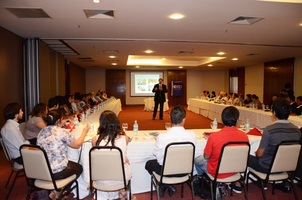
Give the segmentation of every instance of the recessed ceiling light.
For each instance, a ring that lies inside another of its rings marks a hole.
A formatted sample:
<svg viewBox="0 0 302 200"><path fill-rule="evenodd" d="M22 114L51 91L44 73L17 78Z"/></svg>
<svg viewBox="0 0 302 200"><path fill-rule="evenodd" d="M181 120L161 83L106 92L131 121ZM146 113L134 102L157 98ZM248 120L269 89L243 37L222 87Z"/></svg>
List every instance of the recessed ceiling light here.
<svg viewBox="0 0 302 200"><path fill-rule="evenodd" d="M209 63L208 67L212 67L214 65L210 64Z"/></svg>
<svg viewBox="0 0 302 200"><path fill-rule="evenodd" d="M178 20L184 18L185 16L183 14L179 13L174 13L170 15L169 14L169 18L174 20Z"/></svg>
<svg viewBox="0 0 302 200"><path fill-rule="evenodd" d="M177 67L181 69L184 67L182 66Z"/></svg>
<svg viewBox="0 0 302 200"><path fill-rule="evenodd" d="M237 61L239 59L237 58L232 58L233 61Z"/></svg>
<svg viewBox="0 0 302 200"><path fill-rule="evenodd" d="M140 66L135 66L135 68L140 68Z"/></svg>
<svg viewBox="0 0 302 200"><path fill-rule="evenodd" d="M153 51L149 49L143 52L150 54L154 52Z"/></svg>
<svg viewBox="0 0 302 200"><path fill-rule="evenodd" d="M100 3L100 0L93 0L94 3Z"/></svg>
<svg viewBox="0 0 302 200"><path fill-rule="evenodd" d="M112 59L117 57L115 56L111 55L113 56L109 56L109 58L113 58Z"/></svg>
<svg viewBox="0 0 302 200"><path fill-rule="evenodd" d="M112 63L112 65L117 65L117 63Z"/></svg>
<svg viewBox="0 0 302 200"><path fill-rule="evenodd" d="M224 52L219 52L216 54L220 55L224 55L226 53Z"/></svg>

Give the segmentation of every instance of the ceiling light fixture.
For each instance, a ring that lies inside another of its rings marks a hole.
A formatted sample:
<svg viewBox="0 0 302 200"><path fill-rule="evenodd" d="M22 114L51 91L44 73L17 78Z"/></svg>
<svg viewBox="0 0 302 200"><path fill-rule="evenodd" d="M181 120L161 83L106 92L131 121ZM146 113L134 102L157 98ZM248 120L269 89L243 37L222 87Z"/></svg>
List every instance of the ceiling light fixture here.
<svg viewBox="0 0 302 200"><path fill-rule="evenodd" d="M180 69L181 69L184 67L182 66L177 67Z"/></svg>
<svg viewBox="0 0 302 200"><path fill-rule="evenodd" d="M183 14L179 13L174 13L170 15L169 14L169 18L174 20L178 20L184 18L185 16Z"/></svg>
<svg viewBox="0 0 302 200"><path fill-rule="evenodd" d="M153 53L153 51L149 49L145 51L144 52L148 54L149 54Z"/></svg>
<svg viewBox="0 0 302 200"><path fill-rule="evenodd" d="M94 3L100 3L100 0L93 0Z"/></svg>
<svg viewBox="0 0 302 200"><path fill-rule="evenodd" d="M112 63L113 66L114 64L114 66L118 64L116 63Z"/></svg>
<svg viewBox="0 0 302 200"><path fill-rule="evenodd" d="M112 59L115 58L116 58L116 56L112 56L114 55L108 57Z"/></svg>
<svg viewBox="0 0 302 200"><path fill-rule="evenodd" d="M223 51L216 53L219 55L224 55L225 53L226 52L221 52Z"/></svg>
<svg viewBox="0 0 302 200"><path fill-rule="evenodd" d="M212 67L214 65L210 64L209 63L208 67Z"/></svg>
<svg viewBox="0 0 302 200"><path fill-rule="evenodd" d="M237 61L239 59L237 58L232 58L233 61Z"/></svg>
<svg viewBox="0 0 302 200"><path fill-rule="evenodd" d="M135 66L135 68L140 68L140 66Z"/></svg>

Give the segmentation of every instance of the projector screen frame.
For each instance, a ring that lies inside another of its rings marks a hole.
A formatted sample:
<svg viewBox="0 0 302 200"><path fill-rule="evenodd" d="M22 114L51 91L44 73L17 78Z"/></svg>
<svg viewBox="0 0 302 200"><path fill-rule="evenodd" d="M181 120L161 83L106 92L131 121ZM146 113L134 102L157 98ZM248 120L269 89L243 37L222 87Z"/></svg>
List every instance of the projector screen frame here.
<svg viewBox="0 0 302 200"><path fill-rule="evenodd" d="M150 97L154 96L154 93L152 93L152 88L153 90L154 85L158 83L158 79L164 77L164 72L162 71L130 71L130 97Z"/></svg>

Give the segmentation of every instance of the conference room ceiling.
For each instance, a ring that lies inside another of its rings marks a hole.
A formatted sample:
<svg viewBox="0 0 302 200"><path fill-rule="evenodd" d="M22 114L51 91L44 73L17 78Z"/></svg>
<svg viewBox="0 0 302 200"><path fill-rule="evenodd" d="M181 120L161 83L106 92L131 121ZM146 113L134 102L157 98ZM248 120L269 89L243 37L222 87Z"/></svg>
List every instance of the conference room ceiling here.
<svg viewBox="0 0 302 200"><path fill-rule="evenodd" d="M84 68L119 69L141 69L155 70L178 69L180 65L184 69L195 70L202 70L246 67L266 62L293 57L302 57L302 1L295 0L299 3L286 3L268 2L252 0L103 0L99 3L95 3L91 0L0 0L0 26L24 38L39 38L53 49L63 54L66 59ZM174 20L167 17L174 13L180 13L184 15L184 19ZM217 55L218 52L225 52L225 55ZM153 50L150 54L145 53L146 50Z"/></svg>

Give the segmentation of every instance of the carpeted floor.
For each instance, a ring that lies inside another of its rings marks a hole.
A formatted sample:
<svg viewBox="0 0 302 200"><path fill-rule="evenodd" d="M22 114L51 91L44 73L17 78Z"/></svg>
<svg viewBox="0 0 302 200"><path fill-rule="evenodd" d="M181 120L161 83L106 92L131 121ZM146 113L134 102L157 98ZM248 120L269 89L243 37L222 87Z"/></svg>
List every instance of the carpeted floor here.
<svg viewBox="0 0 302 200"><path fill-rule="evenodd" d="M165 128L165 123L170 121L170 112L173 107L170 106L170 107L169 111L165 111L164 114L163 120L159 120L159 111L155 120L152 120L152 118L153 112L148 111L144 111L144 106L125 106L122 108L122 112L120 112L119 117L121 123L128 123L128 130L132 130L133 126L134 120L137 120L139 125L139 130L164 130ZM211 121L209 119L202 116L194 113L190 111L187 111L186 119L184 127L187 129L201 129L210 128L210 123Z"/></svg>
<svg viewBox="0 0 302 200"><path fill-rule="evenodd" d="M152 130L165 129L165 122L169 121L169 112L164 112L164 120L159 120L157 115L157 120L152 120L152 112L143 111L144 106L124 106L119 116L120 121L128 123L130 131L132 127L134 120L138 120L139 128L141 130ZM195 129L210 128L210 120L206 118L189 111L187 111L187 115L185 125L185 129ZM0 149L0 200L4 200L8 190L4 188L5 183L8 177L10 172L10 168L8 163L5 157L2 149ZM16 200L21 200L25 199L27 190L27 186L26 181L24 176L17 179L15 186L9 199ZM275 191L275 195L272 195L271 185L269 183L266 193L268 200L289 200L294 199L293 193L283 193L282 191L278 190ZM248 197L251 200L255 200L262 199L261 192L260 188L253 184L249 184L249 188ZM166 193L162 199L163 200L173 199L177 200L180 199L180 186L178 185L176 186L177 192L170 198ZM227 199L234 200L240 200L244 199L244 194L239 194L233 193L233 196L230 196L230 191L229 191ZM150 199L150 192L147 193L135 194L137 200L145 200ZM184 194L184 200L190 199L190 190L187 185L185 185ZM296 187L300 199L302 199L302 190L300 186L300 188ZM68 199L75 199L70 196ZM193 199L200 199L198 196ZM153 194L156 200L155 192ZM221 123L218 127L222 127ZM89 200L86 197L85 200Z"/></svg>

